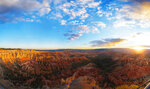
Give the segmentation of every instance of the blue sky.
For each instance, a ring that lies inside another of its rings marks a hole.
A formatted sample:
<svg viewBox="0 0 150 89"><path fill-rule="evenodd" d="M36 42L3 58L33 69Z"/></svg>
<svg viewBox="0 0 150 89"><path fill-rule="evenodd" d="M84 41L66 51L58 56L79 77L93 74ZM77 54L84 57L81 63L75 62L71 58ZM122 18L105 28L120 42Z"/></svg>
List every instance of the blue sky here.
<svg viewBox="0 0 150 89"><path fill-rule="evenodd" d="M150 4L149 0L0 0L0 48L22 48L45 49L50 49L73 48L114 48L131 47L135 47L140 46L148 48L150 47L150 41L149 37L150 31Z"/></svg>

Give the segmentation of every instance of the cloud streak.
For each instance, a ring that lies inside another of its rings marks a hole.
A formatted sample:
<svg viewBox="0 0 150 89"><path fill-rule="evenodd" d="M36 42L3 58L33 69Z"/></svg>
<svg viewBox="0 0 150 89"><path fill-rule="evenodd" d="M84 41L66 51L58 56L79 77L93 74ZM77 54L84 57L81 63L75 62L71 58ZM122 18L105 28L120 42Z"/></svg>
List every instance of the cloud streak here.
<svg viewBox="0 0 150 89"><path fill-rule="evenodd" d="M94 47L111 47L115 46L120 43L126 41L126 39L116 38L106 38L108 39L99 40L95 40L90 42L91 46Z"/></svg>

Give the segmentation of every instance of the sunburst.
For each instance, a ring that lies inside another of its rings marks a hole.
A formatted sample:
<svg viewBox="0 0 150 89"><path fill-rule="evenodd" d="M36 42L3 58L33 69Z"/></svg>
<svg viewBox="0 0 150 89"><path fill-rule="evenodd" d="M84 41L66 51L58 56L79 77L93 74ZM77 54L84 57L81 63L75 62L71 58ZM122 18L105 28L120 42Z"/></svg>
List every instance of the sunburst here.
<svg viewBox="0 0 150 89"><path fill-rule="evenodd" d="M132 48L138 52L143 52L143 51L145 48L141 46L137 46Z"/></svg>

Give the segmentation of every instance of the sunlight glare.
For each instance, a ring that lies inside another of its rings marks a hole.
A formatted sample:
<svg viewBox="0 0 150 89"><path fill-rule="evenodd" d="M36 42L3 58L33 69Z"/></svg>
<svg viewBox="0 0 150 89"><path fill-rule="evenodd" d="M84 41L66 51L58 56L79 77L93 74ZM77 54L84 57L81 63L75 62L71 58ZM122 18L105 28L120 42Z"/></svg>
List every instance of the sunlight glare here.
<svg viewBox="0 0 150 89"><path fill-rule="evenodd" d="M144 49L144 47L137 46L137 47L132 48L138 52L142 52Z"/></svg>

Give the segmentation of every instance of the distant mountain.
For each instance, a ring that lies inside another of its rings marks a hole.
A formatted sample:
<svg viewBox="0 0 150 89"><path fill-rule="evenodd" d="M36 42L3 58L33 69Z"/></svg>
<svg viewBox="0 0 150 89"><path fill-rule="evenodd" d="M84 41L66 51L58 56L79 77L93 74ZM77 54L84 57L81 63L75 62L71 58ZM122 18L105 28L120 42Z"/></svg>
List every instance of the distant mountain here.
<svg viewBox="0 0 150 89"><path fill-rule="evenodd" d="M78 51L104 51L108 50L113 51L123 51L124 50L125 51L130 50L132 49L120 48L103 48L99 49L50 49L46 50L48 49L42 50L37 50L36 48L36 51L63 51L67 50Z"/></svg>
<svg viewBox="0 0 150 89"><path fill-rule="evenodd" d="M80 51L85 49L50 49L40 50L34 49L37 51L62 51L69 50Z"/></svg>
<svg viewBox="0 0 150 89"><path fill-rule="evenodd" d="M72 51L70 50L75 51L114 51L124 53L131 53L136 52L132 49L128 48L101 48L99 49L34 49L32 50L41 51L63 51L67 50L70 51L68 50ZM21 48L0 48L0 50L21 50ZM150 53L150 49L145 49L144 52L146 53Z"/></svg>

